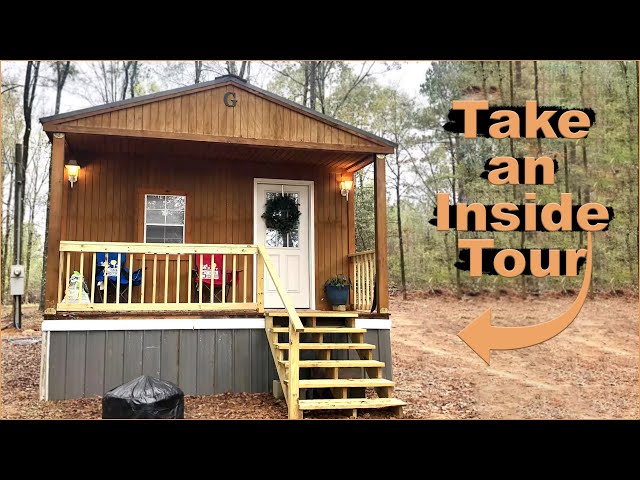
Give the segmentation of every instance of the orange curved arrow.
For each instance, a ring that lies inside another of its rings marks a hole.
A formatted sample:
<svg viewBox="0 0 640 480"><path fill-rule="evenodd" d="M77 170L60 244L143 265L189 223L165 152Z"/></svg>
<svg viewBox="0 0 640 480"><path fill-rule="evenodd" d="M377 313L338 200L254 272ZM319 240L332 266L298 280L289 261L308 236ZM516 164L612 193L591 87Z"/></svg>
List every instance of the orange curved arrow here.
<svg viewBox="0 0 640 480"><path fill-rule="evenodd" d="M537 325L524 327L496 327L491 325L492 312L490 308L457 334L459 337L489 365L491 350L509 350L523 348L535 345L550 339L557 335L570 325L577 316L581 309L587 296L590 284L592 272L592 245L591 232L588 232L587 254L585 272L581 289L576 299L566 312L556 318Z"/></svg>

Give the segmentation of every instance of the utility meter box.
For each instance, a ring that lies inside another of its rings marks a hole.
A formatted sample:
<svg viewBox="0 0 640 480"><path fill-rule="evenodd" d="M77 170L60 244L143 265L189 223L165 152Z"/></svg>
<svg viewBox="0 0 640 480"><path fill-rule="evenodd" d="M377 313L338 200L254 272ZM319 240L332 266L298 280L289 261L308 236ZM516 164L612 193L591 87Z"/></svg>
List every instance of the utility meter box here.
<svg viewBox="0 0 640 480"><path fill-rule="evenodd" d="M24 295L25 291L25 274L23 265L12 265L10 272L10 294L13 296Z"/></svg>

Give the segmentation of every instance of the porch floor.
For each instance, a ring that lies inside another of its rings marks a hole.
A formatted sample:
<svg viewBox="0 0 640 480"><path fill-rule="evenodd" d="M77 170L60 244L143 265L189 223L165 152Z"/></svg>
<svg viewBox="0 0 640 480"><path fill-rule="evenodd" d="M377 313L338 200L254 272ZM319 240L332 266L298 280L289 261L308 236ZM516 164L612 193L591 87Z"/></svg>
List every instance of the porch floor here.
<svg viewBox="0 0 640 480"><path fill-rule="evenodd" d="M264 318L266 313L273 317L283 317L287 316L285 309L268 309L263 314L251 309L245 310L220 310L208 312L181 311L135 312L58 312L54 314L45 314L43 319L48 320L62 319L66 320L79 319L139 319L143 318L164 319L202 319L225 318ZM390 318L390 313L374 313L352 310L344 311L296 309L300 317L352 317L376 319L386 319Z"/></svg>

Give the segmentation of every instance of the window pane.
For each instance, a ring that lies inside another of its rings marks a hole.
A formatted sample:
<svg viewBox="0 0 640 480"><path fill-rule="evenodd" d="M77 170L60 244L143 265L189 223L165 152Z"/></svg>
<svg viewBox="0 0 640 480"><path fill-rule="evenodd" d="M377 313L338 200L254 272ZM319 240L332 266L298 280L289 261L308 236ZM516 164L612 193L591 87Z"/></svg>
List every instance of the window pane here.
<svg viewBox="0 0 640 480"><path fill-rule="evenodd" d="M166 196L166 208L172 210L184 210L186 202L184 196Z"/></svg>
<svg viewBox="0 0 640 480"><path fill-rule="evenodd" d="M146 195L146 209L159 209L161 210L165 208L165 197L161 195Z"/></svg>
<svg viewBox="0 0 640 480"><path fill-rule="evenodd" d="M284 240L282 236L274 229L267 229L266 233L265 244L268 247L284 247Z"/></svg>
<svg viewBox="0 0 640 480"><path fill-rule="evenodd" d="M147 212L146 219L147 223L160 224L164 224L165 222L165 218L162 210L147 210Z"/></svg>
<svg viewBox="0 0 640 480"><path fill-rule="evenodd" d="M184 224L184 211L176 211L168 210L166 213L166 223L169 224Z"/></svg>
<svg viewBox="0 0 640 480"><path fill-rule="evenodd" d="M151 237L160 239L164 238L164 226L148 225L147 224L147 228L146 232L147 238Z"/></svg>
<svg viewBox="0 0 640 480"><path fill-rule="evenodd" d="M183 240L183 226L165 226L165 238L168 243L181 243Z"/></svg>

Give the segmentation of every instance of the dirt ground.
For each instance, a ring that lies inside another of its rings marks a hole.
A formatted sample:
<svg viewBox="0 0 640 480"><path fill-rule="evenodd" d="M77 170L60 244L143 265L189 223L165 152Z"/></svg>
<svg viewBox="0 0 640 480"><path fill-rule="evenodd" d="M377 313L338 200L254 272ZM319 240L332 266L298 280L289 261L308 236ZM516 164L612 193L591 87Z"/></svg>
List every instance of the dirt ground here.
<svg viewBox="0 0 640 480"><path fill-rule="evenodd" d="M407 301L392 300L391 310L393 317L392 339L394 379L397 383L396 396L406 401L405 418L418 419L512 418L545 419L638 418L639 364L638 300L633 295L619 297L599 296L588 300L575 322L557 337L537 346L515 351L493 351L490 368L455 335L486 308L493 308L494 325L509 326L541 323L564 311L573 302L573 297L515 299L497 296L465 297L460 300L448 295L414 296ZM101 418L100 398L52 402L38 402L38 387L40 363L40 318L34 308L26 308L24 331L18 332L11 327L2 329L2 418ZM272 419L286 418L286 405L267 394L224 394L205 397L185 397L185 414L186 418L243 418ZM378 412L362 416L368 418L387 418L388 414ZM7 311L3 310L2 327L9 323ZM341 418L323 413L319 418Z"/></svg>

